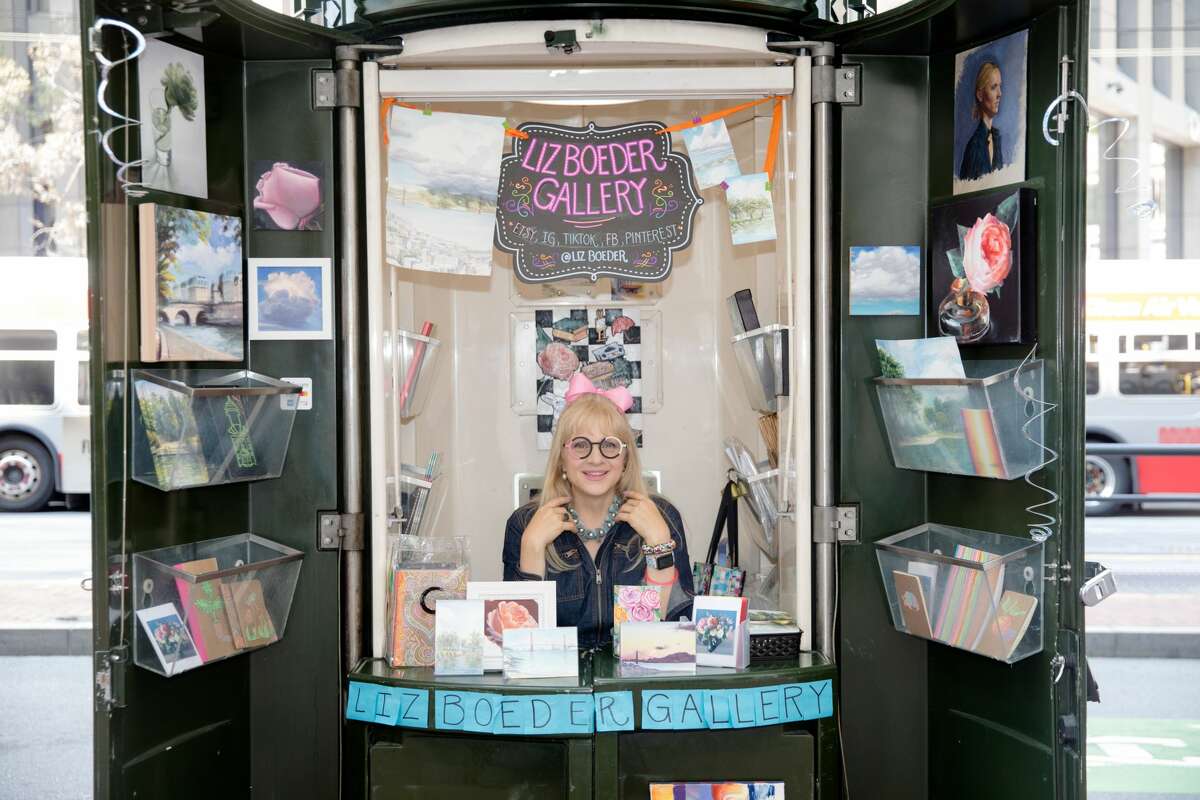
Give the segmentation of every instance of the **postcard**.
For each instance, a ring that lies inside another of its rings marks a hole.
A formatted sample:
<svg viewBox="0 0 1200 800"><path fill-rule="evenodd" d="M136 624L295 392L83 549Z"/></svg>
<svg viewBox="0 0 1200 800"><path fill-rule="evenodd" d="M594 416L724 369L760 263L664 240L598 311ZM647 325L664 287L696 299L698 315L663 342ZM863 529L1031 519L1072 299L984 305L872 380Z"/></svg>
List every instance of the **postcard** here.
<svg viewBox="0 0 1200 800"><path fill-rule="evenodd" d="M503 633L503 651L504 673L507 679L516 680L532 678L577 677L579 652L576 626L542 629L524 628L506 629Z"/></svg>
<svg viewBox="0 0 1200 800"><path fill-rule="evenodd" d="M957 342L950 337L934 337L923 339L899 340L875 340L881 363L881 375L886 378L966 378Z"/></svg>
<svg viewBox="0 0 1200 800"><path fill-rule="evenodd" d="M200 440L199 428L189 399L180 392L143 379L134 379L134 388L142 427L145 433L158 487L165 491L205 484L209 481L209 471ZM141 461L135 457L135 464Z"/></svg>
<svg viewBox="0 0 1200 800"><path fill-rule="evenodd" d="M192 583L180 578L174 578L182 607L195 646L202 660L207 663L236 653L239 648L232 633L219 578ZM194 575L218 571L218 563L215 557L174 564L175 569Z"/></svg>
<svg viewBox="0 0 1200 800"><path fill-rule="evenodd" d="M255 258L249 260L249 338L253 340L309 340L332 339L333 313L332 260L327 258Z"/></svg>
<svg viewBox="0 0 1200 800"><path fill-rule="evenodd" d="M932 632L928 606L920 576L894 570L893 575L896 594L905 628L911 634L925 638L932 638Z"/></svg>
<svg viewBox="0 0 1200 800"><path fill-rule="evenodd" d="M696 632L693 623L675 622L625 622L622 627L619 655L621 674L625 676L666 672L677 672L694 673L696 668Z"/></svg>
<svg viewBox="0 0 1200 800"><path fill-rule="evenodd" d="M682 134L699 188L703 190L721 184L731 178L739 177L741 173L728 131L725 120L719 119L713 122L684 129Z"/></svg>
<svg viewBox="0 0 1200 800"><path fill-rule="evenodd" d="M698 595L693 599L692 619L695 627L696 643L696 661L699 666L745 668L749 661L749 648L748 599L744 597L734 597Z"/></svg>
<svg viewBox="0 0 1200 800"><path fill-rule="evenodd" d="M278 634L267 606L262 584L257 578L247 580L236 580L228 584L241 631L246 647L259 647L278 641Z"/></svg>
<svg viewBox="0 0 1200 800"><path fill-rule="evenodd" d="M197 652L187 629L174 603L166 603L152 607L138 610L136 614L149 640L151 646L165 674L172 675L202 665L203 661Z"/></svg>
<svg viewBox="0 0 1200 800"><path fill-rule="evenodd" d="M482 624L484 669L488 671L499 671L503 669L503 634L505 630L517 628L555 628L557 609L555 581L520 581L504 582L468 581L466 593L468 599L484 600L484 615Z"/></svg>
<svg viewBox="0 0 1200 800"><path fill-rule="evenodd" d="M392 107L387 126L386 260L396 267L461 275L490 276L501 162L505 147L505 121L500 117L442 112L427 114L420 110Z"/></svg>
<svg viewBox="0 0 1200 800"><path fill-rule="evenodd" d="M692 782L686 783L653 783L649 784L650 800L784 800L784 782L726 782L709 783Z"/></svg>
<svg viewBox="0 0 1200 800"><path fill-rule="evenodd" d="M775 218L768 174L764 172L744 175L728 179L726 183L726 196L733 244L737 245L776 240Z"/></svg>
<svg viewBox="0 0 1200 800"><path fill-rule="evenodd" d="M620 628L624 622L644 622L661 621L663 613L661 594L656 587L637 585L614 585L613 590L614 609L613 620L613 652L619 652Z"/></svg>
<svg viewBox="0 0 1200 800"><path fill-rule="evenodd" d="M484 613L484 600L476 600L444 598L438 600L436 607L434 646L434 673L438 675L482 675L484 671L483 651L484 647L483 623Z"/></svg>
<svg viewBox="0 0 1200 800"><path fill-rule="evenodd" d="M850 247L849 292L850 316L874 316L919 315L921 295L921 247L914 245L899 246L854 246Z"/></svg>
<svg viewBox="0 0 1200 800"><path fill-rule="evenodd" d="M1010 658L1025 635L1035 614L1038 602L1037 597L1012 591L1005 591L1001 597L997 607L994 623L986 628L975 650L981 653L1004 661Z"/></svg>

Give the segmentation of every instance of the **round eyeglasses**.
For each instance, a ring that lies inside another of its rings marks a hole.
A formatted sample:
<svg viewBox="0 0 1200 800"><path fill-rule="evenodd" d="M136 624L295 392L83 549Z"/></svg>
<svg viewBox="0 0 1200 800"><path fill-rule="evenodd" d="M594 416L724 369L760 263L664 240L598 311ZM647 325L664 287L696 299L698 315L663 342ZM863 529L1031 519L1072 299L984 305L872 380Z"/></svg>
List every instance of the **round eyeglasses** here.
<svg viewBox="0 0 1200 800"><path fill-rule="evenodd" d="M593 442L585 437L580 436L572 439L565 445L568 451L579 460L585 460L590 457L594 447L598 446L602 456L607 459L615 459L621 456L626 446L625 442L614 436L608 436L597 442Z"/></svg>

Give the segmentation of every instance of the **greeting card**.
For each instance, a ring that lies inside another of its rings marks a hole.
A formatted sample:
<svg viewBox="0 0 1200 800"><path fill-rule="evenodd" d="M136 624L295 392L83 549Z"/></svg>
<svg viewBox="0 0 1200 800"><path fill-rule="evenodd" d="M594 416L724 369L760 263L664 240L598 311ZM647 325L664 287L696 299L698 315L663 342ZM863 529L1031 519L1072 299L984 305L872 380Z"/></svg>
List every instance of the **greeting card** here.
<svg viewBox="0 0 1200 800"><path fill-rule="evenodd" d="M484 600L442 599L437 602L434 673L440 675L482 675L484 671L483 651L484 647L483 628Z"/></svg>
<svg viewBox="0 0 1200 800"><path fill-rule="evenodd" d="M745 668L749 660L749 648L748 599L744 597L732 597L699 595L694 598L692 616L695 627L697 664L703 666Z"/></svg>
<svg viewBox="0 0 1200 800"><path fill-rule="evenodd" d="M637 585L615 585L613 589L614 606L613 621L613 652L619 652L620 633L621 625L627 622L643 622L662 621L662 600L660 592L654 587Z"/></svg>

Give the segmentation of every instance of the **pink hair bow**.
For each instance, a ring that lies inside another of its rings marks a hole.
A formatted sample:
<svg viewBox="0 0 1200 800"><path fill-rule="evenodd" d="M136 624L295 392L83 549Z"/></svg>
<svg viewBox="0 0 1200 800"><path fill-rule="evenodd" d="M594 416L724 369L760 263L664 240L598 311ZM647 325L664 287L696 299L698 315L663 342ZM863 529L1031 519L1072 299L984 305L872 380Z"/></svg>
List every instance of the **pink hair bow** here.
<svg viewBox="0 0 1200 800"><path fill-rule="evenodd" d="M565 401L568 405L578 398L586 394L598 394L610 400L623 412L627 411L633 406L633 397L625 387L619 386L612 389L602 391L596 388L590 379L584 374L577 372L571 377L565 397Z"/></svg>

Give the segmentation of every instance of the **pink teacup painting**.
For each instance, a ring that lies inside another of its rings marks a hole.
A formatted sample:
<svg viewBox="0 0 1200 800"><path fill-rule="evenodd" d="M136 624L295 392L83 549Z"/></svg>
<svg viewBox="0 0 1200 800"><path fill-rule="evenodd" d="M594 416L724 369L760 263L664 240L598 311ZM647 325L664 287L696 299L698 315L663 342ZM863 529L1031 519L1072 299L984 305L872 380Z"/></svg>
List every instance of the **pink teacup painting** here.
<svg viewBox="0 0 1200 800"><path fill-rule="evenodd" d="M256 185L256 195L253 200L255 229L306 230L321 230L323 211L321 186L324 167L323 162L290 162L256 161L251 175L259 175Z"/></svg>

